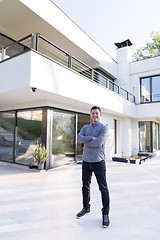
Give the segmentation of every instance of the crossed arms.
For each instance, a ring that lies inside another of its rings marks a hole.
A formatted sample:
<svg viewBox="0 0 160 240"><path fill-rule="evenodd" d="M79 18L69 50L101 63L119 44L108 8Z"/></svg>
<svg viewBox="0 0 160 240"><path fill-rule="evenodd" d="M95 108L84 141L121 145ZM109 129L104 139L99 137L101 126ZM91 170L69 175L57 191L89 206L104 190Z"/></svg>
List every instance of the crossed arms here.
<svg viewBox="0 0 160 240"><path fill-rule="evenodd" d="M86 144L84 145L88 147L92 147L94 148L99 147L105 143L106 142L107 134L107 128L106 126L102 126L98 136L97 137L93 136L86 136L85 134L87 126L85 126L81 129L80 133L79 133L77 138L78 142Z"/></svg>

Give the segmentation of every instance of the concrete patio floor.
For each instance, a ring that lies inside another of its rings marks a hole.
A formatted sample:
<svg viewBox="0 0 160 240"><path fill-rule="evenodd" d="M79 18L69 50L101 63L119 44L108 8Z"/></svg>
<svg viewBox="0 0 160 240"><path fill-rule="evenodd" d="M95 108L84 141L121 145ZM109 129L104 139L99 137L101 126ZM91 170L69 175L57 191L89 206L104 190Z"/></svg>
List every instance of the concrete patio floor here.
<svg viewBox="0 0 160 240"><path fill-rule="evenodd" d="M107 176L110 193L111 201L110 219L111 223L107 229L103 229L101 225L101 198L94 175L93 177L91 191L91 213L80 219L76 219L76 213L82 208L81 187L81 164L73 164L47 171L38 172L27 167L23 166L0 162L0 239L5 240L51 240L55 239L62 240L97 240L101 239L114 240L160 240L160 157L155 157L139 165L114 162L111 161L107 162Z"/></svg>

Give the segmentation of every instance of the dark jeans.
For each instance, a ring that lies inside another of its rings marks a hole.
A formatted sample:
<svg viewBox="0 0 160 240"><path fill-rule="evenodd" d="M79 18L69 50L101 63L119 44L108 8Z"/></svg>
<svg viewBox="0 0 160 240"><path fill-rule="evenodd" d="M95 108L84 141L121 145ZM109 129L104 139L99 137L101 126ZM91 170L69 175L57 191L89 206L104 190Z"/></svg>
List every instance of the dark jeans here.
<svg viewBox="0 0 160 240"><path fill-rule="evenodd" d="M94 163L90 163L83 161L82 166L82 181L83 187L82 185L83 203L83 207L87 209L90 208L90 188L92 173L94 172L101 194L102 200L102 206L103 204L102 213L104 214L108 214L109 212L109 193L107 184L106 179L106 165L104 159L103 161Z"/></svg>

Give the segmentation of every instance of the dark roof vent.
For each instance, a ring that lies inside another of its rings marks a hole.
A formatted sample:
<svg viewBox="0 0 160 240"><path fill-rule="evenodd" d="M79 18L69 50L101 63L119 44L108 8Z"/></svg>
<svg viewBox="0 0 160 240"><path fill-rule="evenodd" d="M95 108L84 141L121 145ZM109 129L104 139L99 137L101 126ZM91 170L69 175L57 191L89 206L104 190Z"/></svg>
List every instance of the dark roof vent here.
<svg viewBox="0 0 160 240"><path fill-rule="evenodd" d="M115 43L115 45L119 48L120 48L133 45L129 39L127 40L126 40L120 43Z"/></svg>

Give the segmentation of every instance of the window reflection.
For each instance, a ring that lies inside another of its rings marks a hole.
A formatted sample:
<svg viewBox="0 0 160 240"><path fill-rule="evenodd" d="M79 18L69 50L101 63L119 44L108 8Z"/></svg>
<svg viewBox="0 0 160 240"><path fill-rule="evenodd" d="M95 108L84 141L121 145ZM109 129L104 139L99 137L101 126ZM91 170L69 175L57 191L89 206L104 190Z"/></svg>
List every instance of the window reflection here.
<svg viewBox="0 0 160 240"><path fill-rule="evenodd" d="M139 124L140 128L139 128L140 144L140 151L143 152L151 152L151 143L150 128L150 122L140 122Z"/></svg>
<svg viewBox="0 0 160 240"><path fill-rule="evenodd" d="M75 115L57 112L53 112L53 116L52 135L52 161L51 165L52 167L56 167L62 165L67 164L74 160L75 154Z"/></svg>
<svg viewBox="0 0 160 240"><path fill-rule="evenodd" d="M16 163L17 163L25 164L30 165L28 164L34 161L33 155L32 157L33 150L35 147L37 143L37 141L41 142L42 128L42 110L40 109L41 110L23 111L19 111L17 114L17 133L16 152Z"/></svg>
<svg viewBox="0 0 160 240"><path fill-rule="evenodd" d="M160 76L155 76L157 77L152 77L152 101L160 101Z"/></svg>
<svg viewBox="0 0 160 240"><path fill-rule="evenodd" d="M147 78L142 78L141 81L141 102L153 102L160 101L160 76L155 76Z"/></svg>
<svg viewBox="0 0 160 240"><path fill-rule="evenodd" d="M153 122L153 151L155 151L159 149L159 142L158 144L159 136L158 127L158 123Z"/></svg>
<svg viewBox="0 0 160 240"><path fill-rule="evenodd" d="M7 112L5 113L0 113L0 160L4 160L6 161L13 162L13 145L14 127L15 117L15 113L11 112Z"/></svg>
<svg viewBox="0 0 160 240"><path fill-rule="evenodd" d="M139 135L140 149L138 149L142 152L153 152L157 150L159 150L159 124L155 122L145 121L147 122L139 122Z"/></svg>
<svg viewBox="0 0 160 240"><path fill-rule="evenodd" d="M142 102L146 102L150 101L150 78L143 78L145 79L141 79L141 100Z"/></svg>

